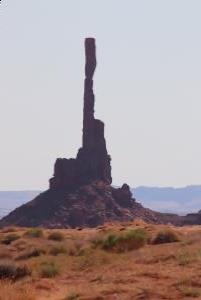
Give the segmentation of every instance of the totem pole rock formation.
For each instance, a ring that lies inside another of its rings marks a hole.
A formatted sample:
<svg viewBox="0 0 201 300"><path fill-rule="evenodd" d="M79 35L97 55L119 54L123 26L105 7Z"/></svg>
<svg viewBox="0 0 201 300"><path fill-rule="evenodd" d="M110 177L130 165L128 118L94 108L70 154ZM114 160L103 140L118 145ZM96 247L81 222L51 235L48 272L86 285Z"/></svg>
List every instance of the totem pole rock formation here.
<svg viewBox="0 0 201 300"><path fill-rule="evenodd" d="M0 226L6 226L13 225L29 227L64 228L87 227L93 227L109 221L131 221L136 218L141 218L147 222L158 223L169 223L179 224L182 222L181 218L175 215L167 215L155 212L149 209L144 208L141 204L137 203L131 194L129 186L125 184L120 188L115 188L111 186L112 179L111 174L110 157L107 152L104 134L104 123L94 118L94 107L95 99L93 91L93 78L96 67L96 56L95 39L88 37L85 41L85 51L86 57L85 76L83 133L82 146L79 150L76 159L70 158L71 159L61 158L57 159L54 168L54 174L50 181L50 185L48 190L40 194L36 198L16 209L7 216L0 220Z"/></svg>
<svg viewBox="0 0 201 300"><path fill-rule="evenodd" d="M96 67L96 52L95 39L91 38L87 38L85 41L85 47L86 63L85 68L84 101L83 133L83 140L82 148L79 149L76 159L57 159L54 170L54 177L50 179L50 189L67 189L65 190L73 189L81 185L89 183L96 180L100 180L110 185L112 181L111 174L110 157L107 152L105 139L104 136L104 123L101 121L94 118L94 109L95 99L93 91L93 78Z"/></svg>

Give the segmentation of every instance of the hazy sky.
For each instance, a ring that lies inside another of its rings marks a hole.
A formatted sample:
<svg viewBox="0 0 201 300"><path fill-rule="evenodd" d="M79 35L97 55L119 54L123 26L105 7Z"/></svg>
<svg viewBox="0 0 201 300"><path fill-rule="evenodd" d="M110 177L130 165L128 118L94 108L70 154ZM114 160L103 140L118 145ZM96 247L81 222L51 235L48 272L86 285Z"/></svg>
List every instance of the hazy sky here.
<svg viewBox="0 0 201 300"><path fill-rule="evenodd" d="M2 0L0 7L0 113L0 190L16 189L47 189L48 180L53 173L53 165L56 157L75 157L81 143L84 67L84 37L94 36L97 41L97 52L98 66L95 77L96 117L106 122L106 134L108 150L112 157L113 183L118 185L126 182L133 186L143 185L178 186L193 184L201 184L201 32L201 0L100 0Z"/></svg>

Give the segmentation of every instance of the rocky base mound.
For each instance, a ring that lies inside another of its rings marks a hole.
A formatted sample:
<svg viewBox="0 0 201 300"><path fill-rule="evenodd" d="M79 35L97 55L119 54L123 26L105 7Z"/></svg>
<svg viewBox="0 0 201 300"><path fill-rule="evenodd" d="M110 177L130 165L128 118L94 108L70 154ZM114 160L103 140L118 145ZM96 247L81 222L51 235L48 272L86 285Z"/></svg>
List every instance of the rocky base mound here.
<svg viewBox="0 0 201 300"><path fill-rule="evenodd" d="M73 191L57 190L49 190L42 193L33 200L16 209L0 221L0 226L7 226L14 225L26 227L64 228L89 227L94 227L112 221L129 221L140 218L147 222L156 223L154 224L171 222L175 224L179 224L179 217L175 215L168 215L159 213L145 208L134 199L133 199L128 185L124 184L121 188L115 188L100 181L96 181L88 185L84 185Z"/></svg>

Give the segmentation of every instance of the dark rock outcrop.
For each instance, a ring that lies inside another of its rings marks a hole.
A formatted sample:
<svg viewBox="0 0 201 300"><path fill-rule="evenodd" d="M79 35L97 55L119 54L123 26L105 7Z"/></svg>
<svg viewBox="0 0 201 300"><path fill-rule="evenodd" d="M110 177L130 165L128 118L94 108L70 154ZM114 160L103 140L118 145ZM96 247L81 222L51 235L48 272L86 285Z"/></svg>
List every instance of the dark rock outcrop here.
<svg viewBox="0 0 201 300"><path fill-rule="evenodd" d="M99 181L81 186L72 192L67 192L63 190L49 190L39 195L35 199L11 212L8 217L5 218L0 221L0 225L3 226L13 225L31 227L60 228L93 227L94 227L109 221L131 221L136 218L141 218L147 222L156 223L168 223L170 218L164 219L164 215L145 208L129 196L129 190L124 185L121 189L116 189L103 182Z"/></svg>
<svg viewBox="0 0 201 300"><path fill-rule="evenodd" d="M50 179L50 189L60 189L71 190L75 189L81 185L90 183L95 180L100 180L111 185L112 180L111 175L110 157L107 152L105 139L104 136L104 123L101 121L94 118L94 109L95 99L93 91L93 78L96 67L96 56L95 39L91 38L85 39L85 51L86 59L85 72L84 107L83 130L83 141L82 148L79 149L76 159L57 159L54 171L54 177Z"/></svg>

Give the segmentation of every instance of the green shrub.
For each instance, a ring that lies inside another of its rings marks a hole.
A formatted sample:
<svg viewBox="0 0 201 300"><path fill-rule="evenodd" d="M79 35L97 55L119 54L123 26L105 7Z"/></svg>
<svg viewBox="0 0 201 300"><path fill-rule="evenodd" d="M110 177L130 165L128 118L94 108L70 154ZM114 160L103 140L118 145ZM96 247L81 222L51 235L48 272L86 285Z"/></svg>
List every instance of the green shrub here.
<svg viewBox="0 0 201 300"><path fill-rule="evenodd" d="M117 244L120 237L119 235L115 234L109 234L102 242L102 248L106 250L109 250L114 248Z"/></svg>
<svg viewBox="0 0 201 300"><path fill-rule="evenodd" d="M111 233L101 240L96 240L95 245L99 246L100 245L102 249L107 250L113 250L119 252L124 252L132 250L141 248L142 247L147 243L148 237L147 232L143 229L135 229L137 230L132 230L126 231L123 233Z"/></svg>
<svg viewBox="0 0 201 300"><path fill-rule="evenodd" d="M174 231L170 230L166 230L159 232L157 235L154 239L152 243L155 244L171 243L180 241L179 237L178 236Z"/></svg>
<svg viewBox="0 0 201 300"><path fill-rule="evenodd" d="M24 236L31 238L40 238L44 236L43 231L41 229L37 228L33 228L31 229L30 229L26 232L25 232Z"/></svg>
<svg viewBox="0 0 201 300"><path fill-rule="evenodd" d="M12 243L12 242L17 240L21 238L20 237L18 234L12 233L10 234L9 234L3 237L3 239L1 241L2 244L8 245Z"/></svg>
<svg viewBox="0 0 201 300"><path fill-rule="evenodd" d="M58 267L59 266L57 266L53 263L44 263L46 264L42 264L40 272L41 277L44 278L53 278L58 275L59 275L60 271Z"/></svg>
<svg viewBox="0 0 201 300"><path fill-rule="evenodd" d="M63 246L55 246L51 248L49 252L50 255L56 256L60 254L66 254L67 253L67 249Z"/></svg>
<svg viewBox="0 0 201 300"><path fill-rule="evenodd" d="M49 240L60 241L64 240L64 236L63 233L59 232L53 232L49 234L48 238Z"/></svg>
<svg viewBox="0 0 201 300"><path fill-rule="evenodd" d="M25 266L18 266L12 261L6 261L2 260L4 261L0 261L0 279L6 279L15 280L21 278L22 278L31 274L30 270Z"/></svg>

